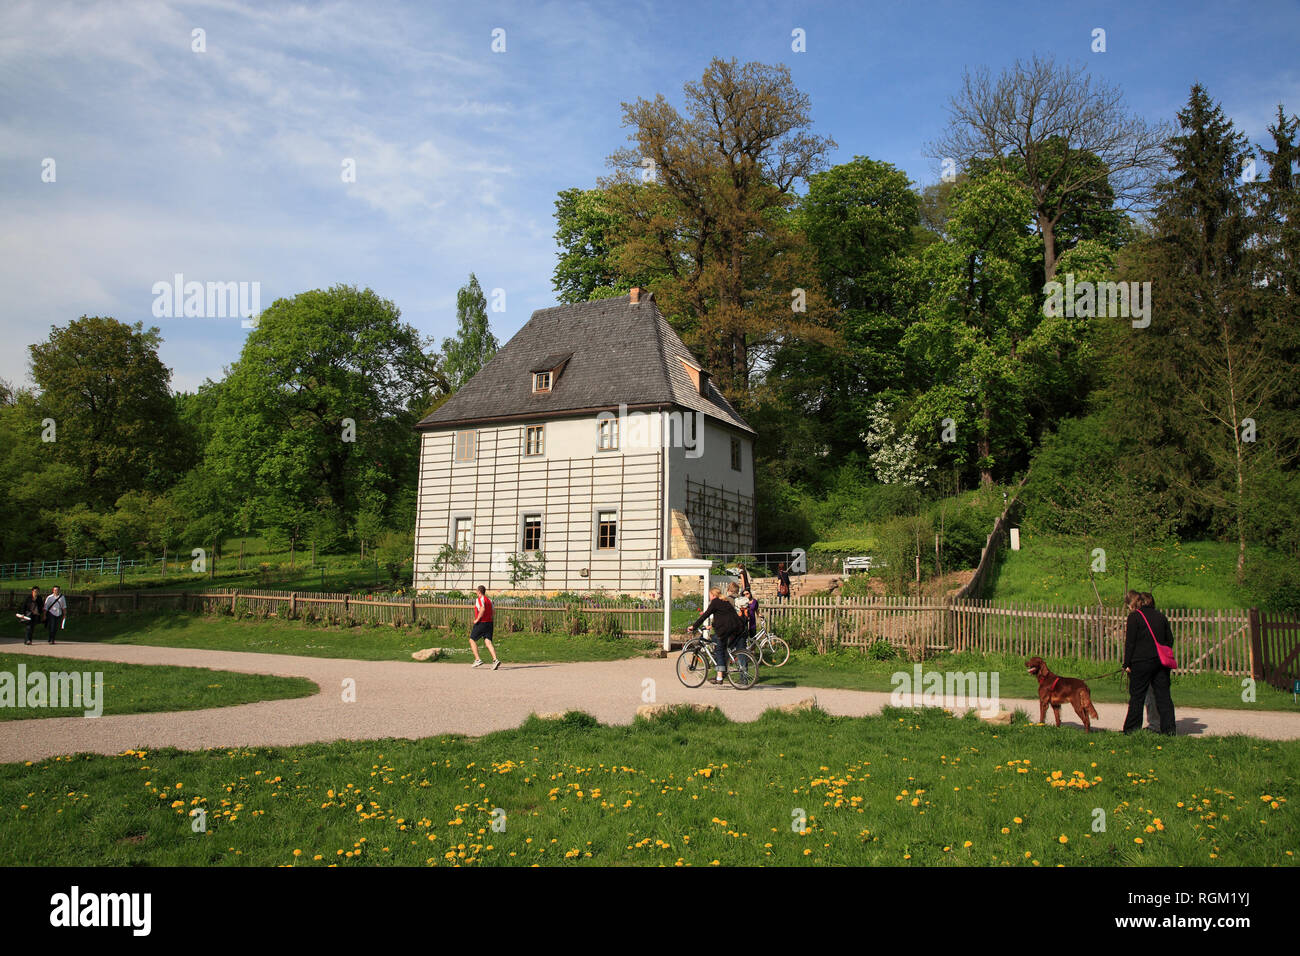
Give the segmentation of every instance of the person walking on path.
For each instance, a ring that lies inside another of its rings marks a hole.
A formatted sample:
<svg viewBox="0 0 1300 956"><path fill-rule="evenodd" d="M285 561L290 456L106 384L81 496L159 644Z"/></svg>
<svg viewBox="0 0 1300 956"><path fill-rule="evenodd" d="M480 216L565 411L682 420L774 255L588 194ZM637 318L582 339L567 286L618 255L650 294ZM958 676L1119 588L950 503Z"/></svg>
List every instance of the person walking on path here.
<svg viewBox="0 0 1300 956"><path fill-rule="evenodd" d="M29 595L25 600L22 606L21 614L25 619L25 645L31 645L34 630L44 617L44 603L38 587L33 586Z"/></svg>
<svg viewBox="0 0 1300 956"><path fill-rule="evenodd" d="M483 666L484 662L480 656L477 641L482 638L493 658L493 670L499 669L501 662L495 650L492 639L493 631L493 604L486 594L485 587L481 585L477 587L478 596L475 601L474 608L473 624L469 640L475 659L473 667Z"/></svg>
<svg viewBox="0 0 1300 956"><path fill-rule="evenodd" d="M790 576L783 561L779 565L776 573L777 581L777 595L776 599L778 603L783 599L788 604L790 600L791 594Z"/></svg>
<svg viewBox="0 0 1300 956"><path fill-rule="evenodd" d="M44 606L45 619L48 627L49 643L56 644L56 635L65 623L67 614L67 603L58 585L53 585L51 594L45 599Z"/></svg>
<svg viewBox="0 0 1300 956"><path fill-rule="evenodd" d="M717 662L717 675L713 683L720 686L726 683L728 647L732 639L741 632L741 623L734 606L731 601L723 597L721 588L715 585L709 589L710 602L698 619L687 628L688 633L696 631L705 620L712 616L714 636L714 655Z"/></svg>
<svg viewBox="0 0 1300 956"><path fill-rule="evenodd" d="M1168 735L1176 734L1175 712L1170 693L1171 668L1162 664L1156 644L1172 646L1172 635L1168 621L1162 613L1155 609L1153 600L1146 594L1138 594L1133 601L1126 625L1126 640L1123 668L1130 676L1130 702L1122 731L1127 734L1141 728L1145 700L1148 688L1154 690L1157 710L1160 718L1160 733Z"/></svg>

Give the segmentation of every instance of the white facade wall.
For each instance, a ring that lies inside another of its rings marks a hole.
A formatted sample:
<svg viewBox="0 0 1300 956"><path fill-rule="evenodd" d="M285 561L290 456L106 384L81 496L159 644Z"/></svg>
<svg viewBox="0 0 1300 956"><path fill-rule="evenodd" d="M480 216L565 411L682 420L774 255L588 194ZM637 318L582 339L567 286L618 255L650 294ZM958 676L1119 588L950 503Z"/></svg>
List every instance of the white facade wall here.
<svg viewBox="0 0 1300 956"><path fill-rule="evenodd" d="M616 593L654 591L663 535L662 460L658 447L636 447L621 439L618 450L598 451L596 416L423 432L421 439L421 471L415 547L416 588L420 590L468 590L480 584L492 590L605 590ZM541 550L545 556L545 576L511 584L508 555L524 555L524 518L535 513L542 516ZM440 550L453 542L456 517L470 517L472 524L471 556L462 570L435 574L432 570ZM614 550L597 547L597 511L617 512L617 541ZM465 429L477 432L476 454L473 461L456 461L456 433ZM525 428L531 424L544 426L543 454L525 456Z"/></svg>
<svg viewBox="0 0 1300 956"><path fill-rule="evenodd" d="M665 555L662 434L668 424L670 508L687 511L688 481L721 491L725 497L754 500L753 439L691 412L676 411L666 419L659 412L608 414L618 420L618 450L602 451L597 449L598 416L517 422L469 429L444 429L422 432L420 486L415 541L416 589L469 591L480 583L491 590L656 592L656 562ZM524 555L524 516L542 515L542 543L546 569L543 578L511 583L508 555ZM472 551L463 569L433 573L439 550L452 544L457 517L471 519ZM618 542L612 551L597 547L597 512L610 509L618 513ZM478 433L474 461L456 461L456 433L468 430ZM544 425L544 444L541 456L525 455L526 426ZM749 526L736 527L728 514L727 534L743 543L733 550L752 549L752 511ZM740 439L741 471L731 469L731 438ZM705 550L722 550L721 541L700 540ZM710 509L710 520L724 516Z"/></svg>
<svg viewBox="0 0 1300 956"><path fill-rule="evenodd" d="M670 500L674 509L682 510L690 520L701 549L706 553L753 551L755 529L753 515L754 487L753 438L747 434L725 428L711 419L704 419L703 438L696 448L673 447L670 459ZM715 504L708 509L703 521L688 497L688 482L696 497L704 487ZM739 442L740 470L732 468L732 439Z"/></svg>

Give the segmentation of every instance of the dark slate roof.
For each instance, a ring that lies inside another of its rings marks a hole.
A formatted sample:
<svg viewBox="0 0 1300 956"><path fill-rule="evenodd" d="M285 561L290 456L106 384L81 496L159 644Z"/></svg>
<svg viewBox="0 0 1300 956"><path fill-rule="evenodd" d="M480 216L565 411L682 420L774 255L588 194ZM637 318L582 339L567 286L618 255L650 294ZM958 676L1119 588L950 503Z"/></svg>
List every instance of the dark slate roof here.
<svg viewBox="0 0 1300 956"><path fill-rule="evenodd" d="M555 370L572 358L572 352L565 353L553 353L546 356L539 361L533 362L529 370L535 373Z"/></svg>
<svg viewBox="0 0 1300 956"><path fill-rule="evenodd" d="M632 305L628 296L536 310L528 322L474 377L416 427L431 428L521 417L544 417L591 410L613 409L618 406L675 405L705 414L722 423L751 434L755 433L710 380L702 397L679 358L700 364L659 312L650 293L642 291L640 303ZM543 363L572 353L549 393L532 393L532 370L538 366L537 356L547 356Z"/></svg>

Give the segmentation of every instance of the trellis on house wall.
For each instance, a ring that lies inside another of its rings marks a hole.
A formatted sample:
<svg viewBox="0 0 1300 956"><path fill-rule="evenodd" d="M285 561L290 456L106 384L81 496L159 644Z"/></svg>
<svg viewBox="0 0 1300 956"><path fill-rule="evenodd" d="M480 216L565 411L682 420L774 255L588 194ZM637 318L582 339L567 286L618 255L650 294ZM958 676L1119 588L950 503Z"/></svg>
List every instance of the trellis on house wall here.
<svg viewBox="0 0 1300 956"><path fill-rule="evenodd" d="M696 482L686 479L686 514L703 553L745 553L753 550L755 538L754 498L717 486L709 486L707 481Z"/></svg>

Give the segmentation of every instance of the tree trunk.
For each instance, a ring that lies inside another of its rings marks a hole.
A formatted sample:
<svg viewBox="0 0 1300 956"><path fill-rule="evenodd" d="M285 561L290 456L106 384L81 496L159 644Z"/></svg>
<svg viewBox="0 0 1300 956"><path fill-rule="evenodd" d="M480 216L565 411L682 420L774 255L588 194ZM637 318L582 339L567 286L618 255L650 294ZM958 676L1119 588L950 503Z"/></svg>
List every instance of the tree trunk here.
<svg viewBox="0 0 1300 956"><path fill-rule="evenodd" d="M1057 257L1055 248L1054 225L1050 218L1039 214L1038 223L1044 246L1045 281L1053 281L1057 266Z"/></svg>
<svg viewBox="0 0 1300 956"><path fill-rule="evenodd" d="M991 410L986 402L982 407L981 416L983 429L978 439L977 450L981 461L986 462L990 455L991 450L989 434L991 419ZM985 486L993 485L993 478L991 470L986 464L980 464L981 485Z"/></svg>

